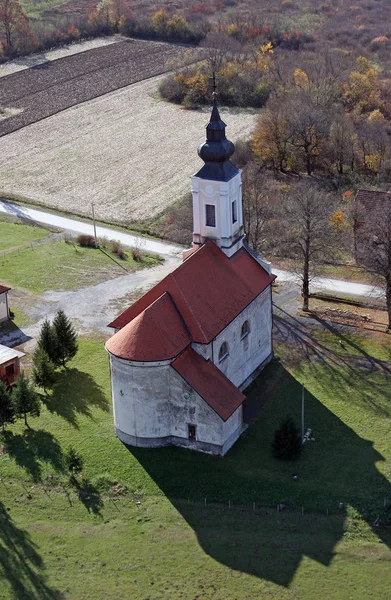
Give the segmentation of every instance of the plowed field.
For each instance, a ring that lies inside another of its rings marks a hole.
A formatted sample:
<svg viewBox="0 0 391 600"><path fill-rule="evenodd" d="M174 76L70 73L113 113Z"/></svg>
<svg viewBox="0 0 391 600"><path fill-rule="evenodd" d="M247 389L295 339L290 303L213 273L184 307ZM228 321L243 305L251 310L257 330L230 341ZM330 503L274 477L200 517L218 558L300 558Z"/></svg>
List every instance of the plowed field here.
<svg viewBox="0 0 391 600"><path fill-rule="evenodd" d="M0 78L0 107L22 111L14 116L0 122L0 137L39 120L45 118L65 109L142 80L163 73L171 68L172 59L179 60L185 49L178 45L130 39L122 42L98 48L50 62Z"/></svg>

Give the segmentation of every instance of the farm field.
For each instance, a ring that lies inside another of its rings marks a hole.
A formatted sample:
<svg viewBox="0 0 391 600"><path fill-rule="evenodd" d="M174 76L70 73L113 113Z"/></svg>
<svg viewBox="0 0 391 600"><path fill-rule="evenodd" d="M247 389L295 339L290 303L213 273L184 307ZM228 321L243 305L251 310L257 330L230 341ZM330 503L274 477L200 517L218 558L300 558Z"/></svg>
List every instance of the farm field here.
<svg viewBox="0 0 391 600"><path fill-rule="evenodd" d="M2 108L20 111L15 115L0 121L0 136L4 135L70 107L169 70L173 60L179 61L185 50L182 46L170 44L126 39L128 40L93 49L39 65L26 70L11 74L0 79L0 100Z"/></svg>
<svg viewBox="0 0 391 600"><path fill-rule="evenodd" d="M96 219L124 224L158 215L172 203L181 199L190 189L190 176L203 164L197 155L197 146L205 140L205 128L210 111L188 111L155 99L160 77L155 77L132 85L76 106L2 137L0 141L0 153L4 158L0 166L1 194L16 194L47 206L82 215L89 214L91 202L95 203ZM221 109L221 114L227 125L227 135L233 141L249 135L256 120L256 113ZM23 78L26 71L15 75ZM121 43L107 48L117 48Z"/></svg>
<svg viewBox="0 0 391 600"><path fill-rule="evenodd" d="M19 423L10 427L0 443L1 500L0 505L1 576L5 583L0 592L0 599L82 600L88 595L99 599L130 597L142 600L228 599L255 600L265 595L276 600L294 598L313 600L314 579L318 595L326 599L388 599L391 558L391 537L388 529L371 526L382 511L383 501L389 493L391 476L390 397L390 374L373 360L373 370L351 368L349 354L342 360L330 333L305 348L300 345L279 346L280 360L269 366L249 392L249 401L263 406L259 417L224 459L175 448L151 449L127 448L113 436L108 365L102 342L81 337L79 352L66 369L59 371L53 392L43 396L43 410L39 419L30 419L31 431ZM301 381L306 384L306 422L312 427L315 440L306 446L300 459L293 464L276 461L269 450L275 427L287 412L299 418ZM86 461L81 484L87 493L80 498L68 483L62 465L62 456L71 443ZM365 343L359 336L350 336L347 354L353 346L361 358L376 353L376 337ZM277 515L275 506L284 501L286 510Z"/></svg>

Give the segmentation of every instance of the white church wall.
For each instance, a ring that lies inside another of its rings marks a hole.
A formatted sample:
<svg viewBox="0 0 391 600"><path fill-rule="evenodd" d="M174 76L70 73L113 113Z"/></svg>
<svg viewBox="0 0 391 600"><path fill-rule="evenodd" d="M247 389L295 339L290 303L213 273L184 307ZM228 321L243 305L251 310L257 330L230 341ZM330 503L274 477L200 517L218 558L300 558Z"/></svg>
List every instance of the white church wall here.
<svg viewBox="0 0 391 600"><path fill-rule="evenodd" d="M223 430L223 421L186 381L173 369L171 369L170 378L171 413L173 425L172 430L172 435L188 439L188 424L192 424L196 425L196 441L203 442L220 446L224 441L222 436Z"/></svg>
<svg viewBox="0 0 391 600"><path fill-rule="evenodd" d="M238 387L272 354L272 313L270 288L267 288L218 335L213 342L213 360L217 367ZM219 351L224 341L228 343L229 353L223 360L219 362ZM245 338L241 339L241 328L246 319L249 323L250 332Z"/></svg>
<svg viewBox="0 0 391 600"><path fill-rule="evenodd" d="M111 370L114 424L116 429L130 437L128 442L131 443L131 438L161 438L171 435L171 417L168 408L169 404L170 386L169 375L171 367L169 361L158 363L150 363L138 366L130 361L123 360L111 355Z"/></svg>
<svg viewBox="0 0 391 600"><path fill-rule="evenodd" d="M151 447L172 444L220 454L224 446L224 453L240 435L242 423L242 406L225 422L214 411L182 377L171 367L168 361L157 363L137 363L120 359L111 354L110 359L111 364L114 425L119 438L130 445ZM196 425L196 441L189 439L189 425Z"/></svg>

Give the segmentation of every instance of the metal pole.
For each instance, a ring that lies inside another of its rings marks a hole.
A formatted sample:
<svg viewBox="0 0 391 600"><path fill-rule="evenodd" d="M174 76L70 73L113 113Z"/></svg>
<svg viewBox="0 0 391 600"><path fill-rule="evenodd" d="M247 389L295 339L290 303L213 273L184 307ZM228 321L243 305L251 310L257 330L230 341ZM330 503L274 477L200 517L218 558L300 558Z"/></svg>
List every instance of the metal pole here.
<svg viewBox="0 0 391 600"><path fill-rule="evenodd" d="M98 248L98 244L96 230L95 218L94 209L94 204L92 201L91 205L92 207L92 212L93 224L94 230L95 246L96 250Z"/></svg>
<svg viewBox="0 0 391 600"><path fill-rule="evenodd" d="M302 443L303 445L304 435L304 413L305 407L304 403L305 389L304 382L302 385Z"/></svg>

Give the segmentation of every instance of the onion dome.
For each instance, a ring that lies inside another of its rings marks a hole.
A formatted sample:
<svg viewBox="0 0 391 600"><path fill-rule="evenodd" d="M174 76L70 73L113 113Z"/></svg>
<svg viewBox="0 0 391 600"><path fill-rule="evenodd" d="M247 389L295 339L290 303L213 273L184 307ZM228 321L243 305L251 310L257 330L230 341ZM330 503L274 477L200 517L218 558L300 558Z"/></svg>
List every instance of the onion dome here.
<svg viewBox="0 0 391 600"><path fill-rule="evenodd" d="M226 124L221 120L214 95L213 105L210 120L206 127L206 141L198 147L198 154L205 164L195 176L205 179L221 181L227 181L233 177L238 173L238 169L229 161L235 150L234 144L226 138L225 132Z"/></svg>

